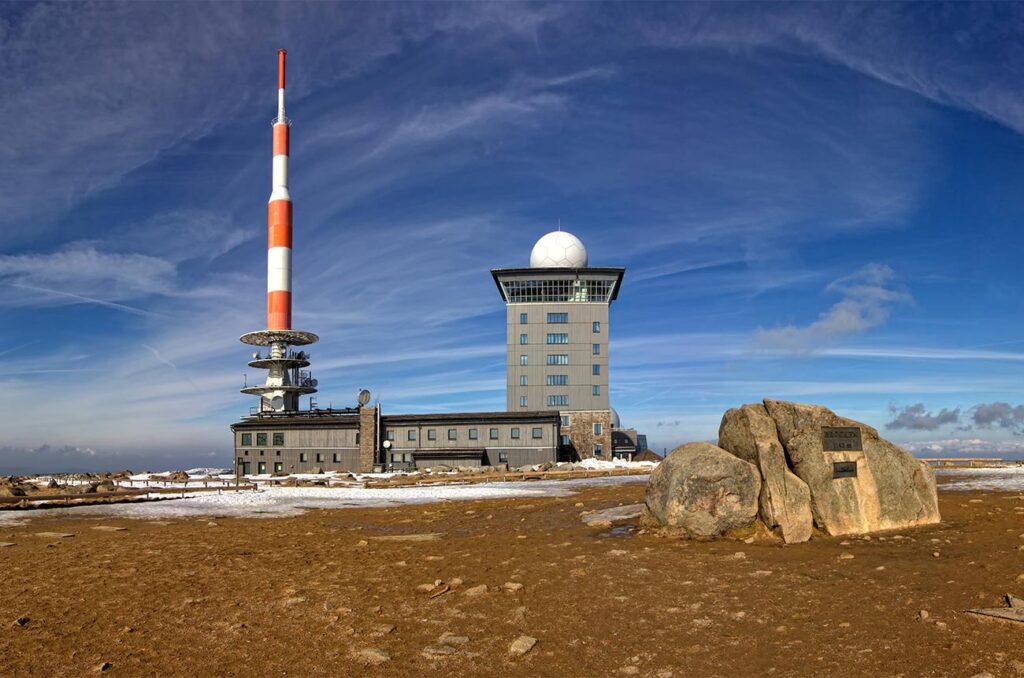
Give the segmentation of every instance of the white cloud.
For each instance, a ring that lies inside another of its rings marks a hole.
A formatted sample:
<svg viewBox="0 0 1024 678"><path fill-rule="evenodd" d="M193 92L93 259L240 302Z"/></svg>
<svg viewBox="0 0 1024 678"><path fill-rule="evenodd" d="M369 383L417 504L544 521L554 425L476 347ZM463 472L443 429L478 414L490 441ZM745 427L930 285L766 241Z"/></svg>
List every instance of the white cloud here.
<svg viewBox="0 0 1024 678"><path fill-rule="evenodd" d="M807 354L820 346L847 336L859 334L886 323L894 304L912 301L909 294L892 287L893 271L886 265L868 264L855 273L835 281L826 287L826 291L840 294L843 298L819 316L817 320L805 326L790 325L769 329L758 329L755 337L758 344L765 347L784 350L797 354Z"/></svg>

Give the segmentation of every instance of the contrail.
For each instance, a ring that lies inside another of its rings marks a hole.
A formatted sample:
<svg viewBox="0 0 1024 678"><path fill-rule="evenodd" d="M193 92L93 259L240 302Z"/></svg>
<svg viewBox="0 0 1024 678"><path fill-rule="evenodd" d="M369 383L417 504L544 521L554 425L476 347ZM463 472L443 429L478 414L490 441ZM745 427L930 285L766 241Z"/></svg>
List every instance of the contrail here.
<svg viewBox="0 0 1024 678"><path fill-rule="evenodd" d="M198 392L202 393L202 391L187 375L176 366L176 364L163 357L157 349L144 343L141 346L150 351L156 360L172 368Z"/></svg>
<svg viewBox="0 0 1024 678"><path fill-rule="evenodd" d="M82 302L94 304L126 312L131 314L147 316L159 316L160 314L150 311L126 305L102 300L68 292L19 283L7 283L11 286L49 294L71 298Z"/></svg>

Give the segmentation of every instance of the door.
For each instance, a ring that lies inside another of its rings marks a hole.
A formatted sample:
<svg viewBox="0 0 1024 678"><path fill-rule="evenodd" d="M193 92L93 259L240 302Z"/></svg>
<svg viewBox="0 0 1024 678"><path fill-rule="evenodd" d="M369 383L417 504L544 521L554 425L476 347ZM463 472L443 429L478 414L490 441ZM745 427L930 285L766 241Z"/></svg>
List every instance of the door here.
<svg viewBox="0 0 1024 678"><path fill-rule="evenodd" d="M251 462L243 462L242 465L242 475L249 475L251 472Z"/></svg>
<svg viewBox="0 0 1024 678"><path fill-rule="evenodd" d="M259 462L258 465L258 473L261 474L265 474L266 472L266 462Z"/></svg>
<svg viewBox="0 0 1024 678"><path fill-rule="evenodd" d="M274 465L274 472L277 473L281 473L283 470L283 463L281 462L275 462Z"/></svg>

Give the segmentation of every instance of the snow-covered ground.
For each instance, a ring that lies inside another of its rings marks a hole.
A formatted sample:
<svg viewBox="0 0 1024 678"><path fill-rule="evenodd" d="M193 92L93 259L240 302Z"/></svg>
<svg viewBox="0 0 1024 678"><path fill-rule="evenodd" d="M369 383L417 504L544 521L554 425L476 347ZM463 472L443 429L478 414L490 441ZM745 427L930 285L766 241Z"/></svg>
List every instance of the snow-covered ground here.
<svg viewBox="0 0 1024 678"><path fill-rule="evenodd" d="M74 507L67 509L42 509L0 513L0 525L17 523L33 517L89 517L102 516L156 520L204 516L245 517L278 517L297 514L307 509L377 507L482 499L551 497L570 495L579 487L647 482L646 475L636 475L576 480L496 483L483 483L468 485L440 485L371 489L359 486L341 487L262 487L258 490L216 493L198 493L174 500Z"/></svg>
<svg viewBox="0 0 1024 678"><path fill-rule="evenodd" d="M940 485L940 490L965 491L1024 491L1024 466L1014 466L1010 467L984 468L940 468L935 471L937 476L949 476L948 480Z"/></svg>

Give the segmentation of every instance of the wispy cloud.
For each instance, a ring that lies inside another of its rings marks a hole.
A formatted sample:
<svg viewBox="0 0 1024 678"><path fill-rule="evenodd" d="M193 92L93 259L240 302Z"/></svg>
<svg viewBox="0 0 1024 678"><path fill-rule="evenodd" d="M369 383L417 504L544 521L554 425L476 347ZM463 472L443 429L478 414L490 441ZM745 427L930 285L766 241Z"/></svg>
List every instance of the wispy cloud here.
<svg viewBox="0 0 1024 678"><path fill-rule="evenodd" d="M804 326L789 325L770 329L759 329L755 340L764 347L787 350L795 354L806 354L823 345L851 335L859 334L881 325L888 319L893 305L911 301L910 295L893 287L894 272L887 265L869 264L855 273L837 280L830 284L824 291L841 295L842 299L820 315L816 321Z"/></svg>

